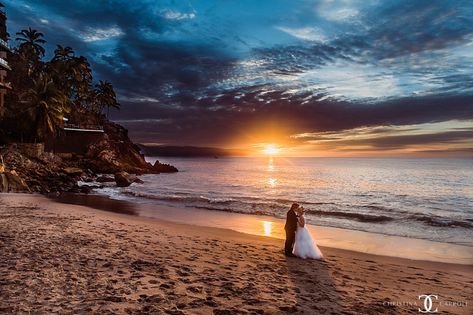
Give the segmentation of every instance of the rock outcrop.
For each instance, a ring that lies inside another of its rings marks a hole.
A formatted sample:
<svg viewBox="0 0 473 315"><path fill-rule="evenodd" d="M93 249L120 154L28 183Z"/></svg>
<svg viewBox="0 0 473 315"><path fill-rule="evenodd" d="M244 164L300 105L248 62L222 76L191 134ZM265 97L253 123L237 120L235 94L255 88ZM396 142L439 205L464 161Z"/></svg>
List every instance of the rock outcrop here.
<svg viewBox="0 0 473 315"><path fill-rule="evenodd" d="M0 152L3 158L2 187L2 191L19 192L36 192L47 193L61 191L78 191L77 181L80 177L77 170L73 171L68 169L66 172L64 165L54 157L54 164L48 154L38 158L34 158L26 156L17 151L13 146Z"/></svg>
<svg viewBox="0 0 473 315"><path fill-rule="evenodd" d="M152 167L152 172L155 173L169 173L178 172L178 169L175 167L171 165L167 164L163 164L158 161L156 161Z"/></svg>
<svg viewBox="0 0 473 315"><path fill-rule="evenodd" d="M123 127L112 122L105 122L104 129L105 134L103 139L91 145L84 157L80 160L79 167L87 168L97 173L107 173L111 174L123 171L128 173L139 174L152 173L175 172L179 171L175 167L157 162L154 166L145 161L144 155L140 153L140 148L136 145L132 143L128 136L128 131Z"/></svg>

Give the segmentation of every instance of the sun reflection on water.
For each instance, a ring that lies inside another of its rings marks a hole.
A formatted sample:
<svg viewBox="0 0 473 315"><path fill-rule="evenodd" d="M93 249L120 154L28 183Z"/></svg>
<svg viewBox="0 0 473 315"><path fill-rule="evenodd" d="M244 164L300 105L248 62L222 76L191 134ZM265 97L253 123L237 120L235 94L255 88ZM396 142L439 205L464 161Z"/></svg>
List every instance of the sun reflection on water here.
<svg viewBox="0 0 473 315"><path fill-rule="evenodd" d="M268 165L267 170L269 173L273 173L275 172L274 161L273 157L270 157L268 161ZM267 183L270 188L275 188L277 183L277 180L272 174L270 178L269 177Z"/></svg>
<svg viewBox="0 0 473 315"><path fill-rule="evenodd" d="M270 159L269 157L268 165L268 169L266 169L270 172L274 172L275 168L274 165L273 161L274 163L272 156Z"/></svg>

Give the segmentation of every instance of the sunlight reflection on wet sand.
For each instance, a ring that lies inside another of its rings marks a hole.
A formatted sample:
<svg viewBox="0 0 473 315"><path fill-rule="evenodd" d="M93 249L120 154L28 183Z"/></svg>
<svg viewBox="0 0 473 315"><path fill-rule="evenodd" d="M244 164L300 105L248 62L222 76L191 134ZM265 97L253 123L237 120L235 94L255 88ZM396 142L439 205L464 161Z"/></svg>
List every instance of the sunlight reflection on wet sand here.
<svg viewBox="0 0 473 315"><path fill-rule="evenodd" d="M266 221L262 220L263 230L263 235L268 236L272 236L272 225L273 223L269 221Z"/></svg>

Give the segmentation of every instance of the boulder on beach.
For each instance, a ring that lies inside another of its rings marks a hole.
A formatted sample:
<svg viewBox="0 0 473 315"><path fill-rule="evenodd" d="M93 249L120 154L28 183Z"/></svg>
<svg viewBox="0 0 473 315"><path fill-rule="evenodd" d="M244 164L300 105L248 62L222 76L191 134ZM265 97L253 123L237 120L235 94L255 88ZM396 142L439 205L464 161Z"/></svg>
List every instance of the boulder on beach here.
<svg viewBox="0 0 473 315"><path fill-rule="evenodd" d="M133 182L136 183L140 184L144 184L144 181L137 177L136 177Z"/></svg>
<svg viewBox="0 0 473 315"><path fill-rule="evenodd" d="M81 186L80 187L80 192L86 194L90 194L88 193L92 192L92 187L88 185L83 185Z"/></svg>
<svg viewBox="0 0 473 315"><path fill-rule="evenodd" d="M103 175L98 177L97 177L95 181L98 182L115 182L115 179L114 178L110 176Z"/></svg>
<svg viewBox="0 0 473 315"><path fill-rule="evenodd" d="M116 174L115 172L114 178L117 186L120 187L126 187L130 186L133 182L134 181L130 179L130 174L129 174L126 172L117 172Z"/></svg>
<svg viewBox="0 0 473 315"><path fill-rule="evenodd" d="M85 172L81 169L76 167L67 167L63 169L64 173L66 173L68 175L75 176L79 176L83 174Z"/></svg>
<svg viewBox="0 0 473 315"><path fill-rule="evenodd" d="M115 181L118 187L127 187L131 185L132 183L136 183L143 184L144 182L136 176L134 175L129 174L126 172L119 172L115 173Z"/></svg>

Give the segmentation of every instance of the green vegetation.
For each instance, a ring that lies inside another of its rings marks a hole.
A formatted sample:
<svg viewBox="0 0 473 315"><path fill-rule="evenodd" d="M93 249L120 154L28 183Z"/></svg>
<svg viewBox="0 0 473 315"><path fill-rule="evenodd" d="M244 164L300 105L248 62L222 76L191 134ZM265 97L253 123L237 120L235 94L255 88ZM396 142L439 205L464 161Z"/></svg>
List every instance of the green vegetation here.
<svg viewBox="0 0 473 315"><path fill-rule="evenodd" d="M37 142L55 138L62 129L64 122L63 118L67 117L70 123L80 125L101 125L106 118L102 113L107 107L107 116L110 108L120 109L120 105L117 101L112 83L100 80L95 86L90 65L84 56L77 56L71 47L65 47L58 45L51 60L45 60L44 35L36 30L29 28L16 33L16 40L18 44L8 56L9 64L13 70L8 73L7 80L11 82L12 90L7 93L5 101L5 113L0 119L0 143L12 141Z"/></svg>

